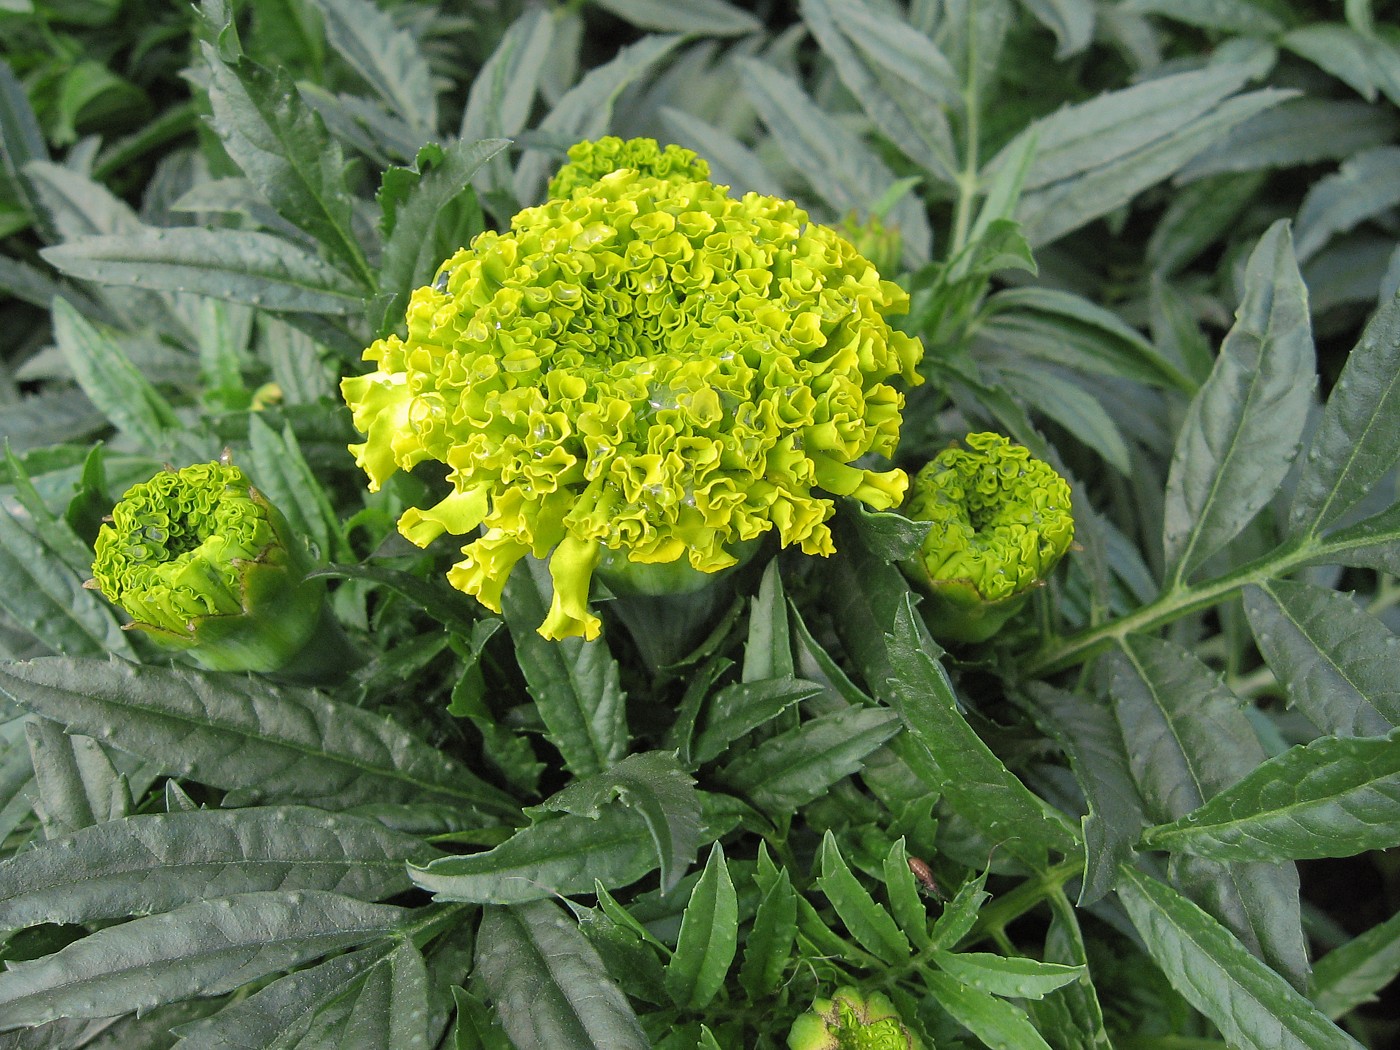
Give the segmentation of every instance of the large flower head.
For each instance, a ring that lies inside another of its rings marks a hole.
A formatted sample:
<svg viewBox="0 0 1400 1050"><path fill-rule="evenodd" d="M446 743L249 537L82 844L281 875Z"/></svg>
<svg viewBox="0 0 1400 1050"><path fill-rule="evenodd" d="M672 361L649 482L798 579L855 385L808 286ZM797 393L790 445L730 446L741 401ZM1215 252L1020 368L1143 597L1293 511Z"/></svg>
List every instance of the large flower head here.
<svg viewBox="0 0 1400 1050"><path fill-rule="evenodd" d="M221 463L205 463L163 472L130 488L113 509L110 522L102 527L95 543L94 582L104 595L135 619L129 627L139 629L174 647L188 649L199 662L216 670L278 670L311 636L319 620L324 584L304 580L311 563L300 538L293 535L283 516L251 484L239 468Z"/></svg>
<svg viewBox="0 0 1400 1050"><path fill-rule="evenodd" d="M1069 485L1050 465L1032 458L1028 450L995 433L974 433L964 438L967 448L951 447L932 459L917 475L906 512L911 518L932 523L917 560L906 570L935 597L934 632L954 641L981 641L995 633L1024 603L1026 595L1046 577L1069 548L1074 534Z"/></svg>
<svg viewBox="0 0 1400 1050"><path fill-rule="evenodd" d="M906 309L908 295L880 275L850 244L791 202L750 193L739 200L708 181L650 175L626 167L515 217L508 232L486 232L443 264L434 283L414 291L407 313L407 339L390 335L364 352L377 370L341 383L356 425L368 438L350 448L376 488L396 471L430 460L445 464L452 492L435 507L408 509L399 529L416 544L485 527L449 573L449 581L495 610L511 567L527 553L550 559L555 599L541 631L546 637L596 636L600 623L588 608L589 580L598 565L669 565L683 560L701 574L733 567L737 553L768 531L812 554L831 554L831 495L852 495L879 509L899 505L908 481L900 470L880 472L851 465L866 453L892 454L898 441L902 396L887 380L918 381L919 342L890 328L884 315Z"/></svg>

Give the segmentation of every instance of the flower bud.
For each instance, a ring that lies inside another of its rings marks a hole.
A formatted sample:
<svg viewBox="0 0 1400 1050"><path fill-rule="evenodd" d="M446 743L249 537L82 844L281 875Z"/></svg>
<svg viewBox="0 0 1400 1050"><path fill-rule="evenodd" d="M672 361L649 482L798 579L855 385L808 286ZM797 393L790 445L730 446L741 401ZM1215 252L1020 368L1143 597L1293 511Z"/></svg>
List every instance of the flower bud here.
<svg viewBox="0 0 1400 1050"><path fill-rule="evenodd" d="M839 227L840 231L865 258L869 259L879 273L890 278L900 271L903 248L902 236L898 225L888 225L879 217L872 214L863 222L858 221L857 214L853 211L848 214Z"/></svg>
<svg viewBox="0 0 1400 1050"><path fill-rule="evenodd" d="M944 450L918 473L905 514L914 519L933 523L916 560L903 566L907 574L933 597L926 617L935 639L957 642L982 642L996 633L1024 604L1030 591L1041 584L1070 546L1074 532L1068 484L1047 464L1031 457L1028 450L995 433L977 433L966 436L967 450L955 447Z"/></svg>
<svg viewBox="0 0 1400 1050"><path fill-rule="evenodd" d="M236 466L206 463L163 472L127 491L96 539L93 572L96 588L135 619L127 628L144 631L163 643L185 651L204 667L215 670L272 671L282 669L315 633L322 611L324 583L305 579L311 567L308 554L279 511L260 494Z"/></svg>
<svg viewBox="0 0 1400 1050"><path fill-rule="evenodd" d="M817 998L809 1011L795 1019L787 1040L790 1050L922 1050L924 1044L902 1021L888 997L876 991L863 996L856 988L844 987L836 991L830 999Z"/></svg>
<svg viewBox="0 0 1400 1050"><path fill-rule="evenodd" d="M548 195L552 198L568 198L577 188L589 186L604 176L618 170L631 169L644 176L664 179L675 178L691 181L708 179L710 172L708 163L693 152L676 145L668 145L663 149L653 138L636 138L625 141L615 136L606 136L597 140L577 143L568 150L569 161L549 180Z"/></svg>

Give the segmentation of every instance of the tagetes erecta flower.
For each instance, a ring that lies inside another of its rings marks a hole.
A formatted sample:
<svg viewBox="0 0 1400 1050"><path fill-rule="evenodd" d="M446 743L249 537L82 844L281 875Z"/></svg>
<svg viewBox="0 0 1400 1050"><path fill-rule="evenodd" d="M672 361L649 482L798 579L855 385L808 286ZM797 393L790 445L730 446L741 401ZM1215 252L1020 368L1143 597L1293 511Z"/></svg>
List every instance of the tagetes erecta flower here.
<svg viewBox="0 0 1400 1050"><path fill-rule="evenodd" d="M693 152L676 145L661 146L654 138L636 138L625 141L615 136L606 136L598 140L578 142L568 150L569 161L549 180L548 193L549 198L568 198L578 189L588 187L604 176L621 169L632 169L642 176L689 181L707 180L710 174L709 164Z"/></svg>
<svg viewBox="0 0 1400 1050"><path fill-rule="evenodd" d="M205 463L163 472L129 489L113 509L110 523L102 526L95 544L94 583L107 598L135 619L126 627L144 631L172 647L190 650L191 657L212 670L278 671L313 636L321 613L324 583L304 579L311 566L305 547L280 514L234 465Z"/></svg>
<svg viewBox="0 0 1400 1050"><path fill-rule="evenodd" d="M508 232L486 232L443 264L434 283L414 292L407 312L408 338L387 337L364 352L376 371L341 383L356 426L368 438L350 448L376 490L395 472L431 459L447 466L452 492L436 506L406 510L399 529L418 545L485 526L447 575L451 583L496 611L508 573L523 556L549 557L555 598L540 633L549 638L596 637L601 625L587 605L592 574L682 562L703 575L728 569L766 531L812 554L832 554L830 495L854 496L881 510L901 503L907 476L852 466L866 453L892 454L897 444L903 398L886 380L918 381L919 342L890 328L884 316L907 309L907 294L880 275L849 243L791 202L750 193L738 201L709 181L654 177L625 168L514 217Z"/></svg>
<svg viewBox="0 0 1400 1050"><path fill-rule="evenodd" d="M1074 539L1069 484L1046 463L1032 458L1028 450L995 433L975 433L964 438L967 449L953 447L943 451L917 474L906 512L913 519L933 523L915 563L905 568L935 598L929 619L934 636L953 641L978 642L990 637L1023 605L1029 592L1053 570Z"/></svg>
<svg viewBox="0 0 1400 1050"><path fill-rule="evenodd" d="M888 997L878 991L863 995L856 988L844 987L836 991L830 999L819 998L814 1001L810 1011L798 1017L791 1028L787 1042L790 1050L923 1050L924 1043L902 1021Z"/></svg>

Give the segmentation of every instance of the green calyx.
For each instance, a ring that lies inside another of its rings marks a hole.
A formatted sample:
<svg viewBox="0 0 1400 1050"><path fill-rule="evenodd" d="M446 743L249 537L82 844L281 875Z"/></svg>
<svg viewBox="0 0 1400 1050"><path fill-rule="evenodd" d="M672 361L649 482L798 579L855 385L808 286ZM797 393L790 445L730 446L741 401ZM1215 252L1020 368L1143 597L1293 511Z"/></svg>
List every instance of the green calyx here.
<svg viewBox="0 0 1400 1050"><path fill-rule="evenodd" d="M854 466L868 454L890 457L898 442L903 396L890 381L918 382L919 341L890 327L886 316L907 310L908 296L832 229L815 223L795 203L751 193L738 200L708 181L621 168L515 216L508 231L485 233L444 263L434 284L415 290L407 310L407 337L389 336L365 350L374 371L343 380L341 390L366 441L349 447L377 490L393 473L430 460L446 465L451 491L436 505L406 510L399 531L422 547L443 535L482 534L465 545L448 581L496 611L508 573L526 554L549 559L555 597L541 635L596 637L602 624L587 601L595 571L637 593L692 591L736 564L765 532L810 554L831 555L834 496L851 495L880 510L899 506L909 481L903 472Z"/></svg>
<svg viewBox="0 0 1400 1050"><path fill-rule="evenodd" d="M953 447L943 451L917 474L905 513L913 519L932 523L917 560L905 565L906 572L933 597L929 628L944 641L979 642L993 636L1023 605L1030 591L1048 576L1073 542L1074 528L1068 483L1048 465L1031 457L1028 450L995 433L975 433L964 439L968 449Z"/></svg>
<svg viewBox="0 0 1400 1050"><path fill-rule="evenodd" d="M654 138L636 138L625 141L615 136L606 136L597 140L577 143L568 150L569 162L554 175L549 184L548 191L549 198L568 198L578 189L589 186L610 173L624 169L631 169L646 177L695 181L708 179L710 172L708 163L693 152L676 145L661 147Z"/></svg>
<svg viewBox="0 0 1400 1050"><path fill-rule="evenodd" d="M789 1050L922 1050L924 1043L903 1023L887 996L877 992L862 995L857 989L846 987L837 990L830 999L817 998L809 1011L796 1019L788 1037Z"/></svg>
<svg viewBox="0 0 1400 1050"><path fill-rule="evenodd" d="M135 619L127 628L144 631L172 647L185 649L205 667L221 670L276 671L304 646L319 624L324 584L304 580L311 566L303 547L280 514L251 484L236 466L207 462L162 473L129 489L97 535L93 567L94 583L107 598Z"/></svg>

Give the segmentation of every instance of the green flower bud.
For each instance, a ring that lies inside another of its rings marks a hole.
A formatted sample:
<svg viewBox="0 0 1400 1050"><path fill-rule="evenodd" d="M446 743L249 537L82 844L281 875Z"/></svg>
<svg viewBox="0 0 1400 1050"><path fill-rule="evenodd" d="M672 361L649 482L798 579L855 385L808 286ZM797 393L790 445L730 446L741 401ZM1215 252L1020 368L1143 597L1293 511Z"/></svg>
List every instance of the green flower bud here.
<svg viewBox="0 0 1400 1050"><path fill-rule="evenodd" d="M588 186L614 171L632 169L644 176L665 179L673 178L691 181L708 179L710 172L708 163L693 152L676 145L667 145L663 150L654 138L636 138L625 141L615 136L606 136L597 140L577 143L568 150L570 161L559 170L548 184L548 195L552 198L568 198L579 188Z"/></svg>
<svg viewBox="0 0 1400 1050"><path fill-rule="evenodd" d="M903 249L902 238L898 225L886 225L878 216L870 215L865 222L859 222L854 211L848 214L839 227L841 233L850 240L859 252L871 262L882 275L892 276L899 273Z"/></svg>
<svg viewBox="0 0 1400 1050"><path fill-rule="evenodd" d="M237 467L212 462L163 472L129 489L99 532L95 545L94 582L104 595L135 619L127 628L144 631L171 647L182 649L203 666L215 670L279 671L315 634L322 612L324 583L305 579L311 565L304 546L280 513L251 484Z"/></svg>
<svg viewBox="0 0 1400 1050"><path fill-rule="evenodd" d="M1068 484L1048 465L1031 457L1028 450L993 432L967 435L968 451L953 446L936 456L916 477L906 513L910 518L933 523L915 562L905 565L906 572L932 596L928 618L931 632L942 641L979 642L991 637L1023 606L1030 591L1044 580L1068 549L1075 535Z"/></svg>
<svg viewBox="0 0 1400 1050"><path fill-rule="evenodd" d="M809 1012L797 1017L787 1039L790 1050L922 1050L924 1044L902 1021L888 997L877 991L863 996L857 989L846 987L837 990L830 999L816 998Z"/></svg>
<svg viewBox="0 0 1400 1050"><path fill-rule="evenodd" d="M431 460L445 465L451 490L437 505L405 511L399 531L422 547L444 534L480 536L467 543L448 581L496 611L508 573L526 554L549 559L555 597L541 635L596 637L602 625L587 603L595 571L625 594L693 591L743 561L766 532L810 554L831 555L834 496L853 496L880 510L899 506L908 483L902 470L878 471L852 465L869 453L889 457L897 445L904 396L888 380L918 383L919 341L890 327L885 315L907 310L908 297L830 228L814 223L795 203L751 193L736 200L721 185L623 168L515 216L508 232L486 232L443 264L435 283L414 291L407 310L407 339L390 335L364 352L376 370L340 384L364 442L349 447L376 490L395 472Z"/></svg>

